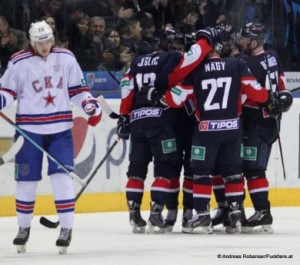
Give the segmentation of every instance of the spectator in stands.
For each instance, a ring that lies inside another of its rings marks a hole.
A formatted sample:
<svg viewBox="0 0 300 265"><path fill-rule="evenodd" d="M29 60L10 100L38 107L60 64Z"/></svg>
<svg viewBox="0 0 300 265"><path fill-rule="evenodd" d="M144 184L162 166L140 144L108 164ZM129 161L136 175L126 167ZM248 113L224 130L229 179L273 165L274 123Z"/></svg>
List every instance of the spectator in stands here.
<svg viewBox="0 0 300 265"><path fill-rule="evenodd" d="M0 16L0 53L1 67L3 72L6 68L11 55L18 51L27 47L29 43L25 32L22 31L17 29L11 28L10 27L6 19L2 16Z"/></svg>
<svg viewBox="0 0 300 265"><path fill-rule="evenodd" d="M142 29L138 20L134 19L130 19L125 23L123 25L119 31L121 38L121 46L130 53L131 53L135 56L134 57L139 55L139 48L138 43L141 38L141 33Z"/></svg>
<svg viewBox="0 0 300 265"><path fill-rule="evenodd" d="M67 41L66 37L61 37L60 34L57 29L55 17L48 15L41 17L41 20L44 20L51 28L53 32L55 43L55 45L65 48L68 48L68 39Z"/></svg>
<svg viewBox="0 0 300 265"><path fill-rule="evenodd" d="M76 9L77 11L85 13L91 17L98 16L104 18L108 27L113 27L116 23L117 17L114 17L114 11L115 5L116 4L111 1L107 0L79 0L76 5Z"/></svg>
<svg viewBox="0 0 300 265"><path fill-rule="evenodd" d="M163 23L169 23L172 15L171 13L171 5L169 4L170 0L125 0L120 6L118 13L118 17L124 20L135 19L139 19L145 15L153 19L157 27L161 28Z"/></svg>
<svg viewBox="0 0 300 265"><path fill-rule="evenodd" d="M208 26L215 26L225 20L225 17L223 13L223 6L224 8L223 0L199 0L197 1L193 1L190 3L188 5L187 13L183 20L179 20L175 23L174 27L179 29L183 32L188 33L194 32L200 29L204 28Z"/></svg>
<svg viewBox="0 0 300 265"><path fill-rule="evenodd" d="M96 71L98 69L100 62L98 55L95 50L93 43L92 35L89 30L90 18L87 14L78 12L72 15L70 19L71 24L69 31L69 49L73 52L77 59L77 60L83 71L94 70Z"/></svg>
<svg viewBox="0 0 300 265"><path fill-rule="evenodd" d="M111 60L113 56L112 56L111 52L106 52L108 51L112 48L113 48L112 44L108 41L108 39L103 36L106 29L106 23L103 17L95 16L90 19L90 21L89 30L92 37L92 44L95 50L98 59L100 63L104 62L108 60Z"/></svg>
<svg viewBox="0 0 300 265"><path fill-rule="evenodd" d="M118 17L122 19L122 20L126 20L130 19L134 17L136 17L137 13L140 11L140 7L138 2L136 6L134 3L134 1L131 1L125 0L121 5L118 12Z"/></svg>
<svg viewBox="0 0 300 265"><path fill-rule="evenodd" d="M0 7L0 14L4 16L11 27L27 32L29 28L31 21L30 2L36 2L34 1L28 1L30 0L22 1L13 1L9 0L11 1L0 1L1 2Z"/></svg>
<svg viewBox="0 0 300 265"><path fill-rule="evenodd" d="M131 60L131 56L126 50L122 49L121 45L120 44L120 36L118 32L115 28L109 28L104 32L104 37L108 39L113 46L113 47L109 49L105 52L110 53L111 53L112 57L110 60L104 60L102 63L103 68L106 70L111 71L119 71L124 69L128 69L125 67L130 64ZM104 69L99 69L102 70Z"/></svg>
<svg viewBox="0 0 300 265"><path fill-rule="evenodd" d="M53 16L55 19L57 27L57 30L62 33L66 26L67 18L69 18L71 13L70 7L70 3L69 1L57 0L43 0L45 1L40 1L40 17L45 16Z"/></svg>
<svg viewBox="0 0 300 265"><path fill-rule="evenodd" d="M156 28L154 21L150 18L146 16L145 16L140 19L140 24L142 29L141 34L141 39L138 46L139 50L138 49L138 54L148 54L153 52L157 50L158 40L155 36Z"/></svg>

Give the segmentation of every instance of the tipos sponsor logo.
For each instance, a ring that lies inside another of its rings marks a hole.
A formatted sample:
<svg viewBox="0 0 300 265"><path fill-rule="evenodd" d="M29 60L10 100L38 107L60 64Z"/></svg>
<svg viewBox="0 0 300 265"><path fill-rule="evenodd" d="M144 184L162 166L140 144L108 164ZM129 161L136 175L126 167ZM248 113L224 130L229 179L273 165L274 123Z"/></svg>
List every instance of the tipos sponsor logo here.
<svg viewBox="0 0 300 265"><path fill-rule="evenodd" d="M131 122L135 121L136 120L145 118L154 117L160 117L162 113L162 108L140 108L142 109L135 110L131 112Z"/></svg>
<svg viewBox="0 0 300 265"><path fill-rule="evenodd" d="M212 120L200 121L198 129L200 130L198 131L217 131L232 130L239 129L239 120L237 119L231 119L229 120Z"/></svg>

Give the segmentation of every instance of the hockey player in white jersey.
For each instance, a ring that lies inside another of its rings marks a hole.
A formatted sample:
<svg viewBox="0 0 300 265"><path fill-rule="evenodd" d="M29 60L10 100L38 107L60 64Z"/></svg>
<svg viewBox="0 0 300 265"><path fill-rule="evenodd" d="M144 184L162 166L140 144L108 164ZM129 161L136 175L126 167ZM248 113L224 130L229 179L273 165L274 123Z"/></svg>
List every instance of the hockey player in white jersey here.
<svg viewBox="0 0 300 265"><path fill-rule="evenodd" d="M17 99L16 123L27 135L54 157L70 171L74 171L73 156L73 144L71 130L73 123L70 101L81 107L89 117L88 122L91 126L96 126L100 121L102 113L100 105L90 93L85 83L83 74L73 54L68 50L54 46L54 39L52 30L44 20L32 24L29 31L30 39L30 47L13 55L6 71L0 80L0 110L8 107ZM42 167L43 153L26 139L16 158L16 169L15 173L16 185L16 208L19 231L13 242L17 247L18 253L26 252L26 244L29 238L31 222L33 215L38 181L42 178L41 173ZM51 178L56 209L61 227L60 235L56 242L56 246L60 248L60 253L66 253L67 248L70 244L74 219L75 197L72 179L56 164L48 158L48 174ZM20 134L16 132L16 137Z"/></svg>

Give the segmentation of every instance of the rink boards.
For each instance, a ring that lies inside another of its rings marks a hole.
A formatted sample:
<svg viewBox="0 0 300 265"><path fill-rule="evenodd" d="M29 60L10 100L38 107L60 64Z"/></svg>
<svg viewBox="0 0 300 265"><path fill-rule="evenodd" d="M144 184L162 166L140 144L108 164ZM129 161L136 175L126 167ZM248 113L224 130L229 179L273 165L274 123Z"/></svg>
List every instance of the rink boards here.
<svg viewBox="0 0 300 265"><path fill-rule="evenodd" d="M282 167L278 143L274 143L267 174L270 184L270 201L273 206L300 206L300 186L299 163L299 139L300 99L296 99L290 111L283 115L281 135L281 140L287 177L284 181ZM76 204L76 212L121 211L126 209L125 187L127 179L126 175L128 163L128 153L129 143L124 141L120 141L115 148L112 153L98 171L93 179L85 191ZM80 108L73 107L73 111L75 126L73 131L75 148L75 155L76 173L84 180L88 179L93 171L114 141L114 136L117 120L113 120L104 114L101 122L96 128L87 126L87 118ZM14 193L15 189L14 172L14 165L13 161L0 167L0 216L4 216L15 215L15 210ZM43 180L39 183L37 201L35 208L35 214L51 214L55 213L55 209L52 195L52 189L49 178L46 174L48 160L44 159L43 170ZM15 129L0 118L0 150L7 147L1 147L1 142L6 144L12 137ZM152 164L150 164L148 177L145 184L145 193L142 208L149 209L149 190L153 177ZM114 111L118 112L120 100L111 98L108 102ZM3 112L11 118L14 120L15 106L13 106ZM76 193L81 189L80 185L74 182ZM251 206L248 193L247 195L245 205ZM212 199L212 207L215 206L214 199Z"/></svg>

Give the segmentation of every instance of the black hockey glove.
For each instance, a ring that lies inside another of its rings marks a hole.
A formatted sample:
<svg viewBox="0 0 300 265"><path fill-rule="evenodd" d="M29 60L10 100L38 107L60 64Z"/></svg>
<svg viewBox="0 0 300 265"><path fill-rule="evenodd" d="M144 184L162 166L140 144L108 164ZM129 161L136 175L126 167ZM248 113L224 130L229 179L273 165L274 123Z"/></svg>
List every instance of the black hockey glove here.
<svg viewBox="0 0 300 265"><path fill-rule="evenodd" d="M214 28L210 27L206 27L206 28L198 30L196 33L196 40L202 39L203 38L207 40L210 44L211 45L212 45L215 39L219 36L220 32L218 31Z"/></svg>
<svg viewBox="0 0 300 265"><path fill-rule="evenodd" d="M281 107L282 111L283 112L287 112L290 108L293 102L293 97L291 91L287 90L283 90L278 93L277 98Z"/></svg>
<svg viewBox="0 0 300 265"><path fill-rule="evenodd" d="M142 87L140 91L137 92L136 97L136 101L137 105L142 106L158 106L161 102L162 97L161 92L154 87Z"/></svg>
<svg viewBox="0 0 300 265"><path fill-rule="evenodd" d="M130 126L129 115L120 115L120 117L117 123L117 134L121 139L128 140L130 135Z"/></svg>
<svg viewBox="0 0 300 265"><path fill-rule="evenodd" d="M270 100L270 99L265 103L266 105L266 110L270 116L276 119L282 114L282 108L280 103L277 98L276 96L273 100Z"/></svg>

